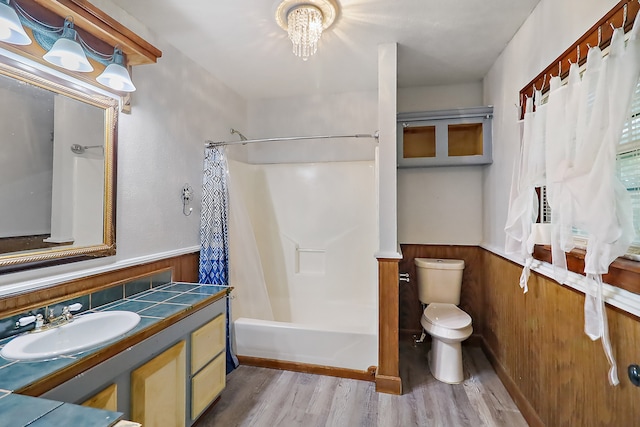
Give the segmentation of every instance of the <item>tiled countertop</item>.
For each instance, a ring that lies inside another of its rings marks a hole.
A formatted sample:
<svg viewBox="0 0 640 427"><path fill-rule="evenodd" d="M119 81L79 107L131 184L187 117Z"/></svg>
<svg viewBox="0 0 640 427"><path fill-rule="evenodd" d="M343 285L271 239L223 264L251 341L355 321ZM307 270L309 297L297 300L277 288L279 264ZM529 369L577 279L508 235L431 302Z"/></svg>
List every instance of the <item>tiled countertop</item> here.
<svg viewBox="0 0 640 427"><path fill-rule="evenodd" d="M94 353L104 347L114 344L113 341L101 346L76 354L45 361L11 361L0 358L0 427L9 426L14 427L30 425L35 427L73 425L111 426L121 417L121 413L107 411L11 393L44 378ZM168 283L118 300L86 312L95 312L115 310L133 311L141 316L140 324L119 339L133 336L154 324L168 317L190 309L196 304L209 300L214 301L224 296L230 288L224 286L183 283ZM0 348L13 338L0 340Z"/></svg>

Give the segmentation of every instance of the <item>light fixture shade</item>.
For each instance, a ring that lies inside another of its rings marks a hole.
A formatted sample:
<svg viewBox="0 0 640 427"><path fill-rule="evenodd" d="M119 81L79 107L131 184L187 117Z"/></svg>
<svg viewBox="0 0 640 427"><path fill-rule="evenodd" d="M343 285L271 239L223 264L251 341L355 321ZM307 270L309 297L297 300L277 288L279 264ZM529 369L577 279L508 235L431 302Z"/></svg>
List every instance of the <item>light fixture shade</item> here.
<svg viewBox="0 0 640 427"><path fill-rule="evenodd" d="M15 10L0 0L0 41L6 42L11 44L20 45L28 45L32 43L32 41L25 31Z"/></svg>
<svg viewBox="0 0 640 427"><path fill-rule="evenodd" d="M136 89L124 64L124 59L121 53L117 48L114 53L114 56L112 61L96 79L99 83L116 91L131 92L135 91Z"/></svg>
<svg viewBox="0 0 640 427"><path fill-rule="evenodd" d="M42 58L52 64L72 71L85 72L90 72L94 70L88 60L81 45L76 40L76 31L71 26L72 24L65 23L65 27L62 36L56 41L52 47Z"/></svg>

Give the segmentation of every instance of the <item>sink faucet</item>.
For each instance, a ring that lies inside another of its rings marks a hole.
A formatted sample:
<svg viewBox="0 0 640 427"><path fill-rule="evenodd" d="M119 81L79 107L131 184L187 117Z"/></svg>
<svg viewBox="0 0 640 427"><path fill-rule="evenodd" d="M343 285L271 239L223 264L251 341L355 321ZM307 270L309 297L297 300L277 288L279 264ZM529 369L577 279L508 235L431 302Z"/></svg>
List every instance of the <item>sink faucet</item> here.
<svg viewBox="0 0 640 427"><path fill-rule="evenodd" d="M65 306L63 307L61 315L56 317L54 314L54 310L52 309L49 310L49 314L47 317L47 324L51 327L61 326L62 325L73 321L73 316L72 312L78 311L82 308L82 304L77 303L70 306Z"/></svg>
<svg viewBox="0 0 640 427"><path fill-rule="evenodd" d="M16 329L22 327L23 327L35 322L35 328L29 332L39 332L54 328L72 322L74 317L72 313L80 310L82 307L82 303L76 303L69 306L64 306L61 315L55 316L53 309L49 309L46 318L40 313L20 318L16 323Z"/></svg>

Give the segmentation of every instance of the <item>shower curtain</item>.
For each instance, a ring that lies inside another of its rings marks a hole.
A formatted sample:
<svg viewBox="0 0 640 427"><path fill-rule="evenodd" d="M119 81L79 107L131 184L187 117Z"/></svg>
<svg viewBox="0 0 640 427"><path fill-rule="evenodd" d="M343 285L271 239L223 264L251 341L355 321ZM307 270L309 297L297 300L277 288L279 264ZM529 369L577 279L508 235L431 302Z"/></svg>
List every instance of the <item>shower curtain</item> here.
<svg viewBox="0 0 640 427"><path fill-rule="evenodd" d="M224 152L217 147L205 149L201 225L200 229L201 235L201 244L199 268L199 283L210 284L227 286L229 275L228 214L228 205L227 161ZM226 347L226 368L227 374L238 366L238 361L232 351L230 343L230 309L229 298L227 298Z"/></svg>

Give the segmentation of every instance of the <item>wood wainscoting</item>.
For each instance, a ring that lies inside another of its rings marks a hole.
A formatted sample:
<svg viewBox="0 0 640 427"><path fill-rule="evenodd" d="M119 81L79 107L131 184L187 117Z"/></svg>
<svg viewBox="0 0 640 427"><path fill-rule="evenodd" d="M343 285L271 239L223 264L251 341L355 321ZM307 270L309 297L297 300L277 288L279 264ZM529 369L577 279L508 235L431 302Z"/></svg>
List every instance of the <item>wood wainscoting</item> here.
<svg viewBox="0 0 640 427"><path fill-rule="evenodd" d="M461 259L465 261L461 300L461 306L473 319L474 336L481 342L487 356L530 426L636 426L640 417L640 387L634 387L626 375L629 364L640 364L640 319L607 305L607 312L612 346L617 362L620 385L616 387L609 386L607 377L608 365L600 341L592 342L584 333L583 294L536 273L531 274L528 293L524 295L518 281L523 267L479 247L467 246L416 245L402 245L403 258L399 265L400 273L409 273L410 283L400 282L399 295L399 318L400 332L406 334L420 334L421 305L418 299L416 270L413 261L416 257Z"/></svg>
<svg viewBox="0 0 640 427"><path fill-rule="evenodd" d="M8 296L0 299L0 317L6 317L59 301L67 300L74 297L107 288L139 277L146 276L161 270L172 270L172 281L198 282L199 253L196 252L143 264L99 274L84 277L47 288L21 294Z"/></svg>
<svg viewBox="0 0 640 427"><path fill-rule="evenodd" d="M482 333L487 354L499 375L530 425L563 426L627 426L638 425L640 418L640 388L632 385L627 375L627 366L640 363L640 324L636 317L607 306L607 312L612 348L617 361L620 383L617 387L609 386L607 378L608 366L600 341L593 342L584 334L583 294L561 285L550 279L534 273L530 277L528 294L524 294L519 286L519 278L523 267L482 249L482 268L477 272L483 285L482 321Z"/></svg>

